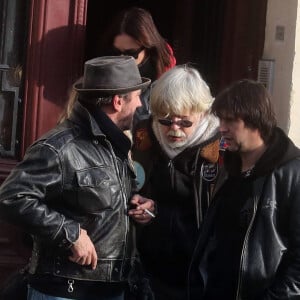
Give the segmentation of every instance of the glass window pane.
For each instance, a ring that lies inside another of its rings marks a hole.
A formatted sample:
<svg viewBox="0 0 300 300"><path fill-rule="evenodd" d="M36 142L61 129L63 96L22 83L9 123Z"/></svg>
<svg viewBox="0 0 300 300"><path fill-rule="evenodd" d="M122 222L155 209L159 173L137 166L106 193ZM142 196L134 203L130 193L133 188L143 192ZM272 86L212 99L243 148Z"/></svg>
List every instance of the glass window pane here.
<svg viewBox="0 0 300 300"><path fill-rule="evenodd" d="M19 120L18 118L19 104L21 103L22 81L22 71L25 59L26 42L27 6L29 1L17 0L0 0L0 21L2 26L0 26L0 157L14 157L16 152L17 138L17 125Z"/></svg>

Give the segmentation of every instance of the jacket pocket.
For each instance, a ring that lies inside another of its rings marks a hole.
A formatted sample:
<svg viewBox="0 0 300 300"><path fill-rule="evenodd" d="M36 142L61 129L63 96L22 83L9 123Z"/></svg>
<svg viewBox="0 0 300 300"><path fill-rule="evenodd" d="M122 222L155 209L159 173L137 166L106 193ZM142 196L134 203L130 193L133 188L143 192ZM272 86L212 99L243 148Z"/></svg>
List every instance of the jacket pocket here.
<svg viewBox="0 0 300 300"><path fill-rule="evenodd" d="M77 200L79 208L88 213L95 213L106 209L110 209L112 201L110 186L112 179L110 176L110 172L109 167L105 166L106 167L95 167L76 171L76 175L78 184Z"/></svg>

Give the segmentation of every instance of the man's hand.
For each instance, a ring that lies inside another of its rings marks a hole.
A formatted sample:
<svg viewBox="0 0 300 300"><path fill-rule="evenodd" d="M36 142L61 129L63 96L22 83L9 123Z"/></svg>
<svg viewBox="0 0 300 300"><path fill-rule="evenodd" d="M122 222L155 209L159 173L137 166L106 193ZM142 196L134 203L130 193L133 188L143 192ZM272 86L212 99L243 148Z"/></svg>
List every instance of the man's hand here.
<svg viewBox="0 0 300 300"><path fill-rule="evenodd" d="M155 217L154 213L155 209L155 203L153 200L143 197L139 194L135 194L132 198L130 202L130 203L133 208L128 211L128 215L132 217L135 221L141 224L145 224L147 223Z"/></svg>
<svg viewBox="0 0 300 300"><path fill-rule="evenodd" d="M97 264L97 254L94 245L91 240L87 234L87 231L83 229L80 229L80 235L71 248L72 254L73 255L68 257L71 261L81 265L91 265L92 269L95 269Z"/></svg>

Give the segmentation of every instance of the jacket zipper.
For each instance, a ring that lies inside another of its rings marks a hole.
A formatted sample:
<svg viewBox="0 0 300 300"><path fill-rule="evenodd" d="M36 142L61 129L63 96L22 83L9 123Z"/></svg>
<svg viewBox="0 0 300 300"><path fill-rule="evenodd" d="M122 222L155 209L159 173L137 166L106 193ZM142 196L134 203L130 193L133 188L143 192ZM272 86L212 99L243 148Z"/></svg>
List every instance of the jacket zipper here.
<svg viewBox="0 0 300 300"><path fill-rule="evenodd" d="M236 296L236 300L239 300L239 296L241 287L242 267L243 258L246 247L250 233L251 230L253 225L257 210L258 202L259 197L255 197L254 205L253 210L253 215L247 230L243 243L242 251L240 259L240 265L238 279L237 289Z"/></svg>
<svg viewBox="0 0 300 300"><path fill-rule="evenodd" d="M111 152L115 168L117 171L117 175L121 189L121 191L123 196L124 208L126 212L128 208L127 205L127 194L125 190L124 192L124 187L122 183L121 176L118 166L117 159L111 144L106 138L105 141L109 147L110 151ZM127 241L128 241L129 223L128 219L125 215L125 229L126 227L125 236L125 248L123 252L123 260L122 265L124 263L126 255ZM123 269L123 265L122 266L122 270Z"/></svg>
<svg viewBox="0 0 300 300"><path fill-rule="evenodd" d="M192 171L193 183L194 195L195 207L196 213L197 229L199 229L203 219L202 202L201 198L202 198L203 181L202 178L203 178L202 173L202 164L200 170L199 184L199 188L197 189L196 177L197 171L198 162L200 155L201 149L203 148L199 148L197 152L196 157L194 163L194 167Z"/></svg>
<svg viewBox="0 0 300 300"><path fill-rule="evenodd" d="M74 280L72 279L68 279L67 284L68 282L68 290L67 288L68 293L73 293L74 289L73 284L74 286Z"/></svg>
<svg viewBox="0 0 300 300"><path fill-rule="evenodd" d="M172 188L176 187L175 186L174 171L174 167L172 159L170 159L168 165L170 171L171 183Z"/></svg>

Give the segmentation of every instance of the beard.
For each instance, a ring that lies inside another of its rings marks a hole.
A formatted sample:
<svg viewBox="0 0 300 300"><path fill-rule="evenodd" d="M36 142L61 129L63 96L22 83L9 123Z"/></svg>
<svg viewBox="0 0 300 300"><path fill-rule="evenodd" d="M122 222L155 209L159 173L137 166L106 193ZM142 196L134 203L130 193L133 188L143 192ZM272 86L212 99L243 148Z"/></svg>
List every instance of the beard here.
<svg viewBox="0 0 300 300"><path fill-rule="evenodd" d="M187 138L185 133L180 130L174 131L175 130L171 130L167 133L167 137L171 136L183 138L183 140L179 141L175 141L173 142L171 141L167 138L165 138L165 141L168 146L173 149L176 148L178 148L184 146L187 142Z"/></svg>
<svg viewBox="0 0 300 300"><path fill-rule="evenodd" d="M233 146L234 145L230 145L227 147L228 151L235 153L241 153L242 145L241 143L237 143Z"/></svg>
<svg viewBox="0 0 300 300"><path fill-rule="evenodd" d="M118 127L122 130L124 131L127 130L131 130L133 125L133 114L129 114L131 115L126 115L121 118L118 123Z"/></svg>

